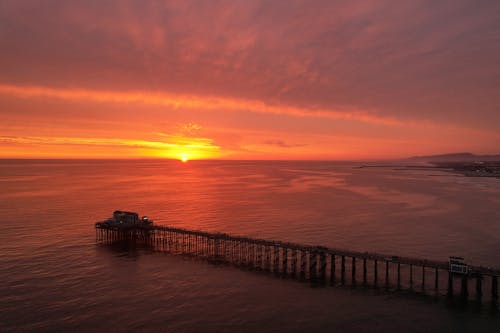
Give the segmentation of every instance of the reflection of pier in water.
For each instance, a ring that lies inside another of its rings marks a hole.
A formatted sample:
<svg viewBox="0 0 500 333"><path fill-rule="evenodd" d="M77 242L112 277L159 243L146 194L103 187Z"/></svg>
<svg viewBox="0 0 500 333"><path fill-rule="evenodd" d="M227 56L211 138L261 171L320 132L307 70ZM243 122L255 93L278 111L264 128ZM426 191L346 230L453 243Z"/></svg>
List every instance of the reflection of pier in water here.
<svg viewBox="0 0 500 333"><path fill-rule="evenodd" d="M372 287L398 291L403 290L438 296L445 295L449 297L458 296L463 300L490 301L496 304L498 297L498 278L500 270L482 267L469 266L469 273L462 275L449 272L449 262L444 262L395 256L386 256L374 253L358 252L322 247L228 235L219 233L211 233L164 226L135 226L131 227L111 226L104 223L96 223L96 242L107 244L122 241L142 244L155 251L196 256L214 262L233 264L253 270L266 271L281 277L288 277L321 285L322 284Z"/></svg>

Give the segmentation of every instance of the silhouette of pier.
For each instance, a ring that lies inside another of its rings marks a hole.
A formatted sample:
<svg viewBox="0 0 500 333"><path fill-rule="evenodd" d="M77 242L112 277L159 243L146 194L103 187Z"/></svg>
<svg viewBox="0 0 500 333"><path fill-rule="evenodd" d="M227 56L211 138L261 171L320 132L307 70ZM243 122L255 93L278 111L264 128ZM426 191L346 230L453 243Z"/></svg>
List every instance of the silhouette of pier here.
<svg viewBox="0 0 500 333"><path fill-rule="evenodd" d="M142 226L128 226L112 225L99 222L95 224L96 230L96 242L106 244L125 241L146 246L154 251L193 256L205 259L211 262L230 264L252 270L267 272L283 278L296 279L300 281L308 281L316 285L327 285L354 286L384 289L389 291L407 291L420 294L458 298L465 301L472 300L479 302L492 302L496 306L498 298L498 280L500 270L486 267L468 266L467 274L452 273L448 262L397 256L389 256L375 253L351 251L326 247L229 235L222 233L212 233L158 225Z"/></svg>

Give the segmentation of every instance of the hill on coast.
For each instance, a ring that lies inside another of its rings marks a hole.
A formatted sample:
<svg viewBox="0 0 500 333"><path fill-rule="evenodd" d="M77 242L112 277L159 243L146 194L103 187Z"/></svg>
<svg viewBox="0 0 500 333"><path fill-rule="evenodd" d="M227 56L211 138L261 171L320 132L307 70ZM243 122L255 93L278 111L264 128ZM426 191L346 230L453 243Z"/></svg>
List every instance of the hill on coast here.
<svg viewBox="0 0 500 333"><path fill-rule="evenodd" d="M490 155L478 155L467 152L462 153L457 153L445 154L422 156L414 156L409 158L408 160L416 162L430 162L428 163L437 162L483 162L500 161L500 154Z"/></svg>

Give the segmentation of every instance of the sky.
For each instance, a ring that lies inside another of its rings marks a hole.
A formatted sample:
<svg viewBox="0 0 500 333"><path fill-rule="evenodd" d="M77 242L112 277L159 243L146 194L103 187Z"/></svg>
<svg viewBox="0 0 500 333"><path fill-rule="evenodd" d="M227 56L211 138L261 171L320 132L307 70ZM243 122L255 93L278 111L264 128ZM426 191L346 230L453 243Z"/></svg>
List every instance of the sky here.
<svg viewBox="0 0 500 333"><path fill-rule="evenodd" d="M283 159L345 160L402 158L410 156L460 152L487 154L500 153L500 1L492 0L363 0L255 1L251 0L159 1L104 0L64 1L0 0L0 158L86 158Z"/></svg>

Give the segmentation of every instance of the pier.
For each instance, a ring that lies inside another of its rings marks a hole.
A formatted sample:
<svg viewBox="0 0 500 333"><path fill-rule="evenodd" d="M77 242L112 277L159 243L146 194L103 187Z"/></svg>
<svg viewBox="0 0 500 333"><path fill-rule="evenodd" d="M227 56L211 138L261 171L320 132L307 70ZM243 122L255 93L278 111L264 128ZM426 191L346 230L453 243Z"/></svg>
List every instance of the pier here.
<svg viewBox="0 0 500 333"><path fill-rule="evenodd" d="M155 251L192 256L205 259L211 262L229 264L251 270L267 272L281 278L287 278L306 281L318 286L344 286L374 288L390 291L403 291L439 297L443 296L464 301L489 302L496 305L498 300L498 281L500 270L486 267L469 266L466 275L451 271L449 262L344 250L326 247L229 235L222 233L212 233L158 225L138 226L128 226L112 225L99 222L95 224L97 243L108 244L124 241L143 245Z"/></svg>

